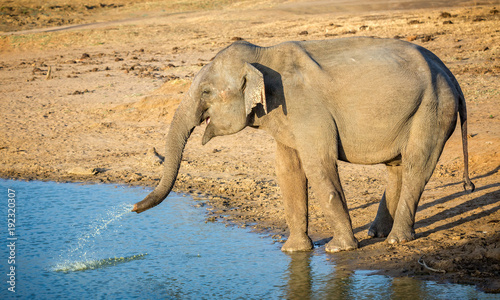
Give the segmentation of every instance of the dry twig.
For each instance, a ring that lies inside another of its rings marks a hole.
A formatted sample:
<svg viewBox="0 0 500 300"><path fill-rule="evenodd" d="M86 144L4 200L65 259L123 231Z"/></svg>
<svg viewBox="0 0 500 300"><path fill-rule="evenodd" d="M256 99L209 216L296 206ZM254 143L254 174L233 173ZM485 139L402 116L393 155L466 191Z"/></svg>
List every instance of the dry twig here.
<svg viewBox="0 0 500 300"><path fill-rule="evenodd" d="M427 269L433 272L442 273L446 273L446 271L445 270L437 269L432 268L428 266L427 265L423 259L424 255L422 255L418 261L418 263Z"/></svg>
<svg viewBox="0 0 500 300"><path fill-rule="evenodd" d="M49 66L46 77L45 79L48 80L52 78L52 70L51 66Z"/></svg>

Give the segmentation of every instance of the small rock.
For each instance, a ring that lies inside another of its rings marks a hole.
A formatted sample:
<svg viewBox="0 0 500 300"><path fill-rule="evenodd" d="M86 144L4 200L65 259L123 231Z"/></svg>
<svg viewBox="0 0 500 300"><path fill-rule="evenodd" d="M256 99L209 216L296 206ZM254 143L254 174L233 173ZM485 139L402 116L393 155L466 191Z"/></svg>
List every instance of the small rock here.
<svg viewBox="0 0 500 300"><path fill-rule="evenodd" d="M210 222L216 222L217 220L218 219L214 216L211 216L207 218L205 222L205 223Z"/></svg>
<svg viewBox="0 0 500 300"><path fill-rule="evenodd" d="M487 293L500 293L500 279L493 279L480 286L483 291Z"/></svg>
<svg viewBox="0 0 500 300"><path fill-rule="evenodd" d="M83 53L80 59L81 60L90 58L90 55L86 53Z"/></svg>
<svg viewBox="0 0 500 300"><path fill-rule="evenodd" d="M415 41L418 37L414 35L413 36L409 36L405 39L410 42L412 41Z"/></svg>
<svg viewBox="0 0 500 300"><path fill-rule="evenodd" d="M343 31L342 34L346 35L347 34L355 34L358 32L355 30L345 30L347 31Z"/></svg>
<svg viewBox="0 0 500 300"><path fill-rule="evenodd" d="M82 94L90 92L88 89L86 89L82 91L76 90L75 92L68 94L71 95L82 95Z"/></svg>
<svg viewBox="0 0 500 300"><path fill-rule="evenodd" d="M471 259L480 260L484 258L486 253L486 249L483 248L478 246L467 256Z"/></svg>
<svg viewBox="0 0 500 300"><path fill-rule="evenodd" d="M302 31L298 34L301 35L308 35L309 34L308 31Z"/></svg>
<svg viewBox="0 0 500 300"><path fill-rule="evenodd" d="M76 167L69 170L68 169L68 174L74 175L87 176L92 176L97 174L101 172L101 170L97 168L90 168Z"/></svg>
<svg viewBox="0 0 500 300"><path fill-rule="evenodd" d="M135 182L140 181L145 177L141 175L143 174L138 173L134 173L130 175L127 181L130 182Z"/></svg>
<svg viewBox="0 0 500 300"><path fill-rule="evenodd" d="M440 15L441 18L451 18L452 16L450 13L446 12L442 12Z"/></svg>
<svg viewBox="0 0 500 300"><path fill-rule="evenodd" d="M432 35L425 35L422 37L422 41L424 42L428 42L433 40L434 39Z"/></svg>
<svg viewBox="0 0 500 300"><path fill-rule="evenodd" d="M489 248L485 255L488 258L495 259L500 261L500 248L495 248L497 247L490 249Z"/></svg>

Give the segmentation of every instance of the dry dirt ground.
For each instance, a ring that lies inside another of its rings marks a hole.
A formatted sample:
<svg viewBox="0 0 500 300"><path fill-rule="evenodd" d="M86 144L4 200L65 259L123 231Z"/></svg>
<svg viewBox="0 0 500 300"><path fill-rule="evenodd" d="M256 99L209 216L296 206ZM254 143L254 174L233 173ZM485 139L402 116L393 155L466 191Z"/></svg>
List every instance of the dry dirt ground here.
<svg viewBox="0 0 500 300"><path fill-rule="evenodd" d="M162 167L152 148L163 154L164 140L173 113L196 72L224 47L241 38L265 47L289 40L306 40L360 36L373 36L403 39L422 45L437 54L457 77L466 96L468 108L470 168L476 191L470 195L463 191L461 181L463 167L459 129L449 140L437 168L422 197L416 219L417 240L399 245L388 245L383 239L367 237L367 230L374 217L386 183L385 167L341 164L341 175L356 235L361 245L360 250L330 255L340 268L381 270L385 274L473 284L489 292L500 292L500 17L498 1L369 1L240 1L90 0L10 1L0 0L0 177L7 178L121 183L154 187L158 182ZM274 175L274 142L264 132L248 129L231 136L219 137L201 148L202 128L197 128L187 145L175 190L192 194L208 209L207 221L220 221L265 232L279 245L287 235L279 189ZM312 194L310 206L310 231L315 242L321 246L332 235ZM417 263L421 257L429 267L447 272L433 272Z"/></svg>

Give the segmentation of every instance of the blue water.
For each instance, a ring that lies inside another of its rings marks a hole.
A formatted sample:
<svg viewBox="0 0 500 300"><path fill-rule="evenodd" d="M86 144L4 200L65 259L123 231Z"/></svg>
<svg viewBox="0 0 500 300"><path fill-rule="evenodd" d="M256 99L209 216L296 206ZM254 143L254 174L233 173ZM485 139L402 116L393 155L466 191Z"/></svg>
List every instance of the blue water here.
<svg viewBox="0 0 500 300"><path fill-rule="evenodd" d="M351 272L338 269L320 247L315 252L290 255L280 252L280 244L274 244L272 238L215 222L205 222L206 212L204 208L196 207L193 199L180 195L172 195L159 206L139 215L130 211L132 204L143 198L149 190L141 188L107 185L61 184L50 182L0 180L1 214L7 217L8 199L15 199L15 236L9 236L8 218L2 217L2 238L0 256L0 299L22 298L27 299L251 299L499 299L496 295L483 294L470 286L432 283L408 278L393 278L362 271ZM8 290L10 267L15 267L15 293ZM15 252L10 252L8 245L15 241ZM14 254L15 263L9 263L9 254ZM16 192L9 195L8 188Z"/></svg>

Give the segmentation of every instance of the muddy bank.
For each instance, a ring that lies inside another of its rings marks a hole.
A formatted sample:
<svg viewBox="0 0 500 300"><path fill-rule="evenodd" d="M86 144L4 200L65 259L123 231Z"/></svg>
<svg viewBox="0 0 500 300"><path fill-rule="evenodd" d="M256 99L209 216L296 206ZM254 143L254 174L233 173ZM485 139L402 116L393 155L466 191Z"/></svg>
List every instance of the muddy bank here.
<svg viewBox="0 0 500 300"><path fill-rule="evenodd" d="M2 36L0 40L1 51L0 68L1 93L0 176L6 178L121 183L154 187L159 180L165 137L174 111L186 92L195 73L221 49L240 38L266 47L283 41L334 38L349 36L374 36L404 39L422 45L437 54L457 77L467 98L469 121L469 147L471 176L477 188L473 194L466 194L461 187L462 165L461 143L457 131L449 140L438 166L423 195L416 218L417 240L392 247L380 239L367 238L367 230L374 217L386 183L385 167L340 164L340 172L356 234L361 243L360 250L332 255L339 266L348 269L372 269L396 276L414 276L431 279L475 284L489 291L499 291L500 202L500 116L498 111L500 60L499 14L494 6L485 6L351 13L318 13L302 14L280 7L254 6L246 2L227 5L214 17L214 11L199 9L189 13L164 16L153 14L126 24L106 24L86 29ZM201 146L202 127L195 130L186 148L175 190L192 194L208 208L207 221L218 221L266 232L279 244L287 237L280 192L274 173L274 141L264 133L249 128L235 135L216 138L205 146ZM310 214L310 232L316 244L323 245L332 236L315 199L311 193Z"/></svg>

